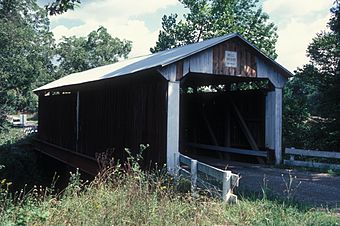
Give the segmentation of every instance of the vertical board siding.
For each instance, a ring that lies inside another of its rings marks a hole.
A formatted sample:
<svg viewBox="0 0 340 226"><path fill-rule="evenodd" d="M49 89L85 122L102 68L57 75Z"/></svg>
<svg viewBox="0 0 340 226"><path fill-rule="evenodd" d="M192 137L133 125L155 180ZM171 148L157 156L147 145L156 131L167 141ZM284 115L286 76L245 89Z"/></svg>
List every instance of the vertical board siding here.
<svg viewBox="0 0 340 226"><path fill-rule="evenodd" d="M179 149L180 117L180 82L176 81L177 82L173 82L169 81L168 84L168 95L167 102L168 106L167 119L167 164L168 172L175 173L176 169L175 160L175 154L178 155Z"/></svg>
<svg viewBox="0 0 340 226"><path fill-rule="evenodd" d="M183 60L179 61L176 63L176 81L180 80L184 75L183 72L183 65L184 67L183 62Z"/></svg>
<svg viewBox="0 0 340 226"><path fill-rule="evenodd" d="M149 166L150 162L160 164L164 164L166 160L166 138L167 102L166 98L167 88L167 81L158 74L144 75L137 79L125 78L120 78L97 83L89 85L79 91L79 135L78 152L94 158L96 154L110 149L114 149L113 155L115 159L119 159L124 160L128 155L124 148L129 148L133 154L138 153L140 144L148 144L149 148L143 153L145 167ZM76 93L70 95L44 96L39 96L39 138L56 145L76 151L76 120L77 98Z"/></svg>
<svg viewBox="0 0 340 226"><path fill-rule="evenodd" d="M161 164L165 163L166 135L166 98L167 82L159 76L155 78L142 81L137 81L129 80L105 84L99 89L84 91L81 92L80 108L80 151L89 156L95 156L95 153L99 153L105 151L106 149L113 148L115 158L122 159L126 158L127 154L124 148L129 148L133 154L139 153L139 144L147 144L151 146L143 153L145 164L153 163L157 163Z"/></svg>
<svg viewBox="0 0 340 226"><path fill-rule="evenodd" d="M273 150L275 149L275 92L272 91L267 93L265 107L265 120L266 118L265 127L265 143L267 148Z"/></svg>
<svg viewBox="0 0 340 226"><path fill-rule="evenodd" d="M44 95L39 96L39 115L39 122L38 124L39 138L53 144L56 144L62 147L70 149L75 150L76 130L76 94L72 93L70 94L60 95L42 96Z"/></svg>
<svg viewBox="0 0 340 226"><path fill-rule="evenodd" d="M275 88L275 163L278 165L282 163L282 97L283 93L282 92L282 88Z"/></svg>
<svg viewBox="0 0 340 226"><path fill-rule="evenodd" d="M189 73L190 72L201 73L205 73L212 74L213 70L213 56L212 49L209 49L191 56L184 60L183 69L183 74L185 75Z"/></svg>
<svg viewBox="0 0 340 226"><path fill-rule="evenodd" d="M175 81L177 76L177 64L175 63L168 65L158 70L161 75L166 79L171 81Z"/></svg>
<svg viewBox="0 0 340 226"><path fill-rule="evenodd" d="M256 57L257 74L259 78L268 78L275 87L279 87L282 88L288 80L288 79L283 76L276 70L271 66L266 63L258 57Z"/></svg>
<svg viewBox="0 0 340 226"><path fill-rule="evenodd" d="M213 52L213 74L219 74L235 76L256 77L257 75L256 63L255 54L253 50L240 42L235 40L229 40L213 47L212 46ZM233 51L237 52L237 68L229 67L225 67L225 51Z"/></svg>

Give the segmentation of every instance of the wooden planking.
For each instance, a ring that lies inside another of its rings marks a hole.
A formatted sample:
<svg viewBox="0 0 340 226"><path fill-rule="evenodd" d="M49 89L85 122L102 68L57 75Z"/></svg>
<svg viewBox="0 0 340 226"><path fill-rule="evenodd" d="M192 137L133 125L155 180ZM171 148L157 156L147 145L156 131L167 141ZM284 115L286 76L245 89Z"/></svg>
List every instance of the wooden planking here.
<svg viewBox="0 0 340 226"><path fill-rule="evenodd" d="M285 154L297 155L313 157L329 158L333 158L340 159L340 152L319 151L311 150L307 150L291 148L285 148Z"/></svg>
<svg viewBox="0 0 340 226"><path fill-rule="evenodd" d="M247 150L245 149L240 149L236 148L226 147L211 145L201 144L191 143L187 143L185 144L189 147L203 149L218 151L230 153L239 154L256 156L263 157L267 157L267 152L265 151Z"/></svg>
<svg viewBox="0 0 340 226"><path fill-rule="evenodd" d="M110 149L113 153L113 157L124 161L127 155L124 149L130 147L132 154L139 153L139 144L149 144L150 146L143 154L145 166L149 167L150 162L161 164L166 164L166 149L167 87L167 82L163 77L158 74L152 73L138 75L132 79L128 76L97 82L84 87L79 90L79 116L78 114L79 128L78 132L79 138L79 143L78 152L93 158L96 154ZM39 96L39 138L44 141L74 151L76 150L77 130L77 96L75 92L67 95L43 96Z"/></svg>
<svg viewBox="0 0 340 226"><path fill-rule="evenodd" d="M295 155L300 156L311 157L315 158L316 157L323 158L340 159L340 154L339 152L319 151L311 150L307 150L291 148L286 148L285 150L285 154L287 154L291 155L291 159L289 160L284 160L284 165L297 166L308 167L312 168L329 169L340 170L340 164L320 163L321 162L307 161L303 161L295 160L294 157Z"/></svg>
<svg viewBox="0 0 340 226"><path fill-rule="evenodd" d="M185 178L190 179L191 177L191 173L188 171L182 168L179 169L179 174L180 176L184 176Z"/></svg>
<svg viewBox="0 0 340 226"><path fill-rule="evenodd" d="M255 52L240 42L235 40L229 40L213 47L213 74L221 74L234 76L257 77L256 66ZM225 51L237 51L237 68L229 67L225 67Z"/></svg>
<svg viewBox="0 0 340 226"><path fill-rule="evenodd" d="M314 168L325 169L329 169L340 170L340 164L331 164L327 163L311 162L306 161L290 160L284 160L284 164L287 165L294 166L305 167Z"/></svg>
<svg viewBox="0 0 340 226"><path fill-rule="evenodd" d="M34 149L55 159L71 166L75 168L78 168L83 171L91 175L97 175L99 167L97 162L96 159L81 154L65 148L37 139L33 139Z"/></svg>
<svg viewBox="0 0 340 226"><path fill-rule="evenodd" d="M180 80L184 75L183 74L183 60L179 61L176 63L176 81Z"/></svg>
<svg viewBox="0 0 340 226"><path fill-rule="evenodd" d="M176 81L176 77L178 76L177 73L177 65L178 64L175 63L171 64L161 68L162 69L158 69L159 73L166 79L172 81Z"/></svg>
<svg viewBox="0 0 340 226"><path fill-rule="evenodd" d="M265 103L265 144L266 148L273 150L275 149L275 92L268 92L266 96Z"/></svg>
<svg viewBox="0 0 340 226"><path fill-rule="evenodd" d="M275 163L278 165L282 163L282 98L283 94L282 92L282 88L275 88Z"/></svg>
<svg viewBox="0 0 340 226"><path fill-rule="evenodd" d="M174 156L179 153L179 147L180 125L180 82L178 81L174 82L168 81L167 102L167 143L167 149L166 153L167 157L167 164L168 172L173 173L175 170L174 160Z"/></svg>
<svg viewBox="0 0 340 226"><path fill-rule="evenodd" d="M212 74L213 70L213 56L212 49L209 49L202 52L196 54L188 58L184 59L183 68L183 75L185 75L189 73L190 72L201 73L205 73Z"/></svg>
<svg viewBox="0 0 340 226"><path fill-rule="evenodd" d="M223 201L230 202L237 202L237 195L232 194L233 188L239 186L239 175L234 174L228 170L222 170L207 164L203 163L191 158L181 154L179 154L179 171L178 169L179 175L191 180L191 184L192 194L196 194L196 187L200 187L208 190L210 194L215 194L222 198ZM190 165L190 172L185 168L182 167L182 160L186 161L185 165ZM213 181L209 180L208 177L212 178Z"/></svg>
<svg viewBox="0 0 340 226"><path fill-rule="evenodd" d="M199 162L197 164L197 171L200 172L201 172L217 179L218 180L223 180L224 178L224 172L226 172L222 170L212 166Z"/></svg>
<svg viewBox="0 0 340 226"><path fill-rule="evenodd" d="M267 63L265 61L258 57L255 58L256 63L257 77L262 78L268 78L274 86L279 88L283 88L285 84L288 80L286 77L281 75L280 73Z"/></svg>
<svg viewBox="0 0 340 226"><path fill-rule="evenodd" d="M110 148L114 148L114 158L123 160L128 156L124 149L129 147L133 154L139 153L139 144L149 144L150 146L143 154L145 164L154 163L162 164L166 163L166 137L167 99L166 95L168 86L166 81L161 76L149 74L133 80L123 77L119 80L108 82L91 90L85 90L81 92L80 105L80 125L81 129L80 134L80 150L84 153L90 156L94 156L98 152L102 152Z"/></svg>
<svg viewBox="0 0 340 226"><path fill-rule="evenodd" d="M184 165L191 166L191 158L187 157L187 156L180 154L179 157L179 163L186 164Z"/></svg>
<svg viewBox="0 0 340 226"><path fill-rule="evenodd" d="M41 95L39 97L38 120L39 120L38 127L38 135L39 139L43 140L50 143L59 145L59 146L73 150L77 149L76 148L76 142L77 131L76 127L77 121L76 117L77 115L76 110L77 112L76 104L77 100L77 96L75 93L65 94L45 96Z"/></svg>

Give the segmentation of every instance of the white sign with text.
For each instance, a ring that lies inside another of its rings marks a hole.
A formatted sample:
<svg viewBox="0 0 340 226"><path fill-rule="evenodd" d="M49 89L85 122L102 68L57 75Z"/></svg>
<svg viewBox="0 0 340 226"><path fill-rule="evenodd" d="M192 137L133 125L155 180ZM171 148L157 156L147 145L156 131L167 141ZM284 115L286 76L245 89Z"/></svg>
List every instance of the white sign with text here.
<svg viewBox="0 0 340 226"><path fill-rule="evenodd" d="M237 67L237 52L233 51L225 51L225 66L228 67Z"/></svg>

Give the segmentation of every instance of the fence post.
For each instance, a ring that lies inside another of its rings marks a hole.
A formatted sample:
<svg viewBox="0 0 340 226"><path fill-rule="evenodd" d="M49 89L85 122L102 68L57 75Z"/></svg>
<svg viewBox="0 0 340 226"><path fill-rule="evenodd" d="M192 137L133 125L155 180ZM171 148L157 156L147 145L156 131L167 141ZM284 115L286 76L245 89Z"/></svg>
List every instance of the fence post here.
<svg viewBox="0 0 340 226"><path fill-rule="evenodd" d="M179 161L179 153L174 153L174 176L177 177L178 175L180 165L178 164L180 164Z"/></svg>
<svg viewBox="0 0 340 226"><path fill-rule="evenodd" d="M191 160L191 188L192 194L194 194L195 196L197 185L197 160Z"/></svg>
<svg viewBox="0 0 340 226"><path fill-rule="evenodd" d="M230 176L228 171L225 171L223 174L223 182L222 197L223 201L228 201L228 195L230 188Z"/></svg>
<svg viewBox="0 0 340 226"><path fill-rule="evenodd" d="M290 155L290 160L293 161L295 160L295 156L294 155ZM289 149L293 150L296 148L292 147Z"/></svg>

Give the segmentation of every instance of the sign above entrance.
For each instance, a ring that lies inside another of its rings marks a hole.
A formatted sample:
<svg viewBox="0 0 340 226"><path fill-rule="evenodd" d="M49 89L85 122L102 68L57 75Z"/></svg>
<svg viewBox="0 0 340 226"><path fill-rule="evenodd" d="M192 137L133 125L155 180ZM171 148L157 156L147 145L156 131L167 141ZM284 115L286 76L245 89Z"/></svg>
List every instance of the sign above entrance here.
<svg viewBox="0 0 340 226"><path fill-rule="evenodd" d="M235 51L225 51L225 66L228 67L235 67L236 69L237 65L237 52Z"/></svg>

